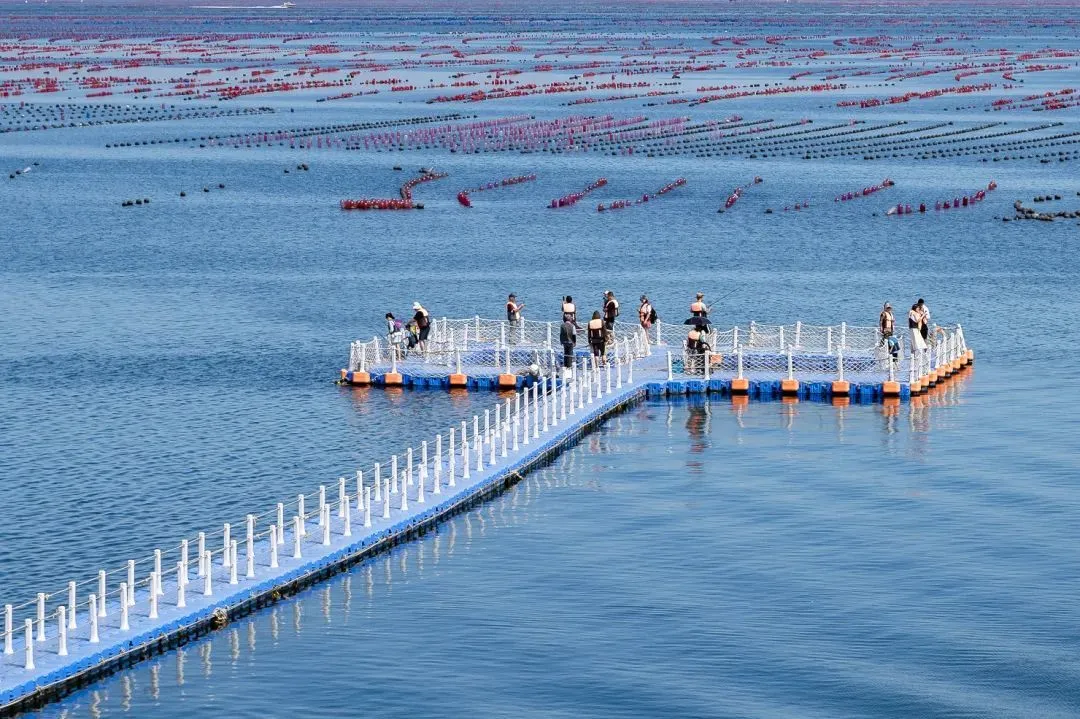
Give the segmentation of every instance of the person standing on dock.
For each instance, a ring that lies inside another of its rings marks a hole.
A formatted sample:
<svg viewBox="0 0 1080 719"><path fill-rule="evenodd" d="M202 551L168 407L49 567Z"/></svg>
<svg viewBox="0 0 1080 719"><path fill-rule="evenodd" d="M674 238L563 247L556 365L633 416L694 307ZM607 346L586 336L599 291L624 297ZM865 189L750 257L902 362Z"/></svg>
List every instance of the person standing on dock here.
<svg viewBox="0 0 1080 719"><path fill-rule="evenodd" d="M921 324L920 329L924 342L930 342L930 311L923 298L919 298L916 304L920 314L921 320Z"/></svg>
<svg viewBox="0 0 1080 719"><path fill-rule="evenodd" d="M706 352L709 348L706 335L708 329L708 325L692 326L687 336L685 368L687 374L704 374Z"/></svg>
<svg viewBox="0 0 1080 719"><path fill-rule="evenodd" d="M415 321L419 331L418 347L419 351L426 354L427 348L427 340L430 333L430 313L417 301L413 303L414 316L413 319Z"/></svg>
<svg viewBox="0 0 1080 719"><path fill-rule="evenodd" d="M707 317L710 308L703 302L704 294L700 292L697 292L695 301L690 304L691 317Z"/></svg>
<svg viewBox="0 0 1080 719"><path fill-rule="evenodd" d="M604 322L599 311L594 311L592 318L588 324L588 338L596 366L603 365L606 353L606 331Z"/></svg>
<svg viewBox="0 0 1080 719"><path fill-rule="evenodd" d="M886 302L879 316L879 328L881 336L881 343L884 344L888 337L892 337L895 331L895 320L890 303Z"/></svg>
<svg viewBox="0 0 1080 719"><path fill-rule="evenodd" d="M607 290L604 294L604 324L607 331L614 333L614 324L619 313L619 304L611 290Z"/></svg>
<svg viewBox="0 0 1080 719"><path fill-rule="evenodd" d="M575 328L580 329L580 325L578 325L576 315L576 307L571 296L567 295L564 299L562 306L562 317L564 322L568 321L574 324Z"/></svg>
<svg viewBox="0 0 1080 719"><path fill-rule="evenodd" d="M518 303L515 293L510 293L506 303L506 314L508 325L508 343L513 344L520 333L521 314L521 310L525 307L524 303Z"/></svg>
<svg viewBox="0 0 1080 719"><path fill-rule="evenodd" d="M389 348L396 354L398 359L402 359L402 350L404 342L404 328L402 322L394 317L393 313L387 312L385 316L387 327L387 340Z"/></svg>
<svg viewBox="0 0 1080 719"><path fill-rule="evenodd" d="M912 305L908 315L908 324L911 337L911 348L913 355L915 351L924 351L928 348L922 326L923 318L922 313L917 303Z"/></svg>
<svg viewBox="0 0 1080 719"><path fill-rule="evenodd" d="M639 311L638 312L640 325L645 332L646 341L648 341L648 331L653 325L657 319L657 315L647 296L643 294L640 299Z"/></svg>
<svg viewBox="0 0 1080 719"><path fill-rule="evenodd" d="M560 341L562 345L564 353L563 361L564 369L568 370L572 370L574 365L574 357L577 337L575 324L569 320L564 320L561 326L560 333Z"/></svg>

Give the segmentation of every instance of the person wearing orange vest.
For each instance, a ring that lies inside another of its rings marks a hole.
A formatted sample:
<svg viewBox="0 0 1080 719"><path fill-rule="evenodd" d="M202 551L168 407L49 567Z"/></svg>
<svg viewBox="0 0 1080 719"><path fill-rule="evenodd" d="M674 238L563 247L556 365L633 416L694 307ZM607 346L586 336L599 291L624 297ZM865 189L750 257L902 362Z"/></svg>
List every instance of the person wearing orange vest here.
<svg viewBox="0 0 1080 719"><path fill-rule="evenodd" d="M604 364L604 359L606 355L606 331L603 320L599 311L594 311L592 318L587 324L588 338L595 362L597 366Z"/></svg>
<svg viewBox="0 0 1080 719"><path fill-rule="evenodd" d="M508 325L508 342L513 345L520 334L521 314L521 310L525 307L524 303L517 303L515 293L510 293L506 305L506 314Z"/></svg>
<svg viewBox="0 0 1080 719"><path fill-rule="evenodd" d="M703 299L704 295L700 292L696 294L696 300L690 304L691 317L707 317L710 308L704 303Z"/></svg>

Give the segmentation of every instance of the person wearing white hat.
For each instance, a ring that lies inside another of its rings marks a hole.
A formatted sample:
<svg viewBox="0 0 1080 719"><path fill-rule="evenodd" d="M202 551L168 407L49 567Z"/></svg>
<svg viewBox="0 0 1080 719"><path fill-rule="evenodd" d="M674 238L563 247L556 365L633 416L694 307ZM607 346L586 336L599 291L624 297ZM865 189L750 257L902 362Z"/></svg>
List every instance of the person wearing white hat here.
<svg viewBox="0 0 1080 719"><path fill-rule="evenodd" d="M430 332L430 315L426 309L417 301L411 306L415 313L413 318L416 323L419 330L419 334L418 349L422 352L426 352L426 342Z"/></svg>

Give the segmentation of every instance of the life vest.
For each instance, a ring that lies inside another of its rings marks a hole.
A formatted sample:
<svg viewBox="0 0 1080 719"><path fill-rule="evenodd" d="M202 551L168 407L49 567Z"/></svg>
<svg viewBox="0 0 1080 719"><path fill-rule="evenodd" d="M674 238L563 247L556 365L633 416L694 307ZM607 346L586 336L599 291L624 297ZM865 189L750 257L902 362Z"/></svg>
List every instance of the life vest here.
<svg viewBox="0 0 1080 719"><path fill-rule="evenodd" d="M690 304L690 310L693 316L697 317L700 316L707 316L707 306L702 301L696 301Z"/></svg>
<svg viewBox="0 0 1080 719"><path fill-rule="evenodd" d="M603 342L605 333L603 322L601 319L591 319L587 325L590 343L595 344L600 344Z"/></svg>
<svg viewBox="0 0 1080 719"><path fill-rule="evenodd" d="M696 351L700 351L702 348L701 332L696 327L688 333L686 345L688 350Z"/></svg>
<svg viewBox="0 0 1080 719"><path fill-rule="evenodd" d="M562 307L563 317L563 321L567 321L576 322L576 306L572 303L563 303Z"/></svg>
<svg viewBox="0 0 1080 719"><path fill-rule="evenodd" d="M516 303L508 301L506 305L506 309L507 317L508 321L515 321L519 319L520 315Z"/></svg>
<svg viewBox="0 0 1080 719"><path fill-rule="evenodd" d="M615 318L619 315L619 303L613 298L605 302L604 314L605 312L605 318L611 322L614 322Z"/></svg>

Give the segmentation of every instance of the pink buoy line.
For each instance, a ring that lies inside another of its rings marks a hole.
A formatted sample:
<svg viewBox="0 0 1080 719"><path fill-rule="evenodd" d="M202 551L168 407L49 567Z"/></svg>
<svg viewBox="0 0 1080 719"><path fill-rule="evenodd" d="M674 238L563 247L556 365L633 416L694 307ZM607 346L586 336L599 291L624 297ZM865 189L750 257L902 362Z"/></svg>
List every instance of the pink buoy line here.
<svg viewBox="0 0 1080 719"><path fill-rule="evenodd" d="M646 193L640 198L636 200L619 200L612 202L605 206L603 203L598 204L597 211L602 212L606 210L615 210L642 204L647 202L651 199L655 199L673 190L686 184L685 178L679 178L663 187L653 194Z"/></svg>
<svg viewBox="0 0 1080 719"><path fill-rule="evenodd" d="M477 193L515 185L536 180L535 174L508 177L496 182L490 182L471 189L461 190L457 195L457 200L462 206L469 207L473 207L470 197L470 193Z"/></svg>
<svg viewBox="0 0 1080 719"><path fill-rule="evenodd" d="M423 174L404 183L400 189L400 199L394 198L365 198L354 200L341 200L340 207L344 210L398 210L421 209L422 205L413 204L412 191L417 185L446 177L446 174L432 171L428 171Z"/></svg>
<svg viewBox="0 0 1080 719"><path fill-rule="evenodd" d="M589 194L599 188L608 184L606 178L601 177L581 191L568 194L556 199L552 199L548 207L551 208L559 208L572 206Z"/></svg>
<svg viewBox="0 0 1080 719"><path fill-rule="evenodd" d="M933 209L938 211L972 206L986 198L987 193L997 189L997 183L993 180L988 183L986 188L964 196L935 201ZM903 215L927 212L928 207L927 203L920 203L916 209L910 204L898 204L887 211L885 215Z"/></svg>
<svg viewBox="0 0 1080 719"><path fill-rule="evenodd" d="M881 183L863 188L857 191L844 193L835 197L833 202L841 202L848 201L862 197L866 197L881 190L894 186L895 182L886 177Z"/></svg>
<svg viewBox="0 0 1080 719"><path fill-rule="evenodd" d="M738 186L733 191L726 199L724 209L730 209L741 197L744 190L743 186ZM753 185L760 184L764 180L759 176L755 176L749 185Z"/></svg>

